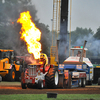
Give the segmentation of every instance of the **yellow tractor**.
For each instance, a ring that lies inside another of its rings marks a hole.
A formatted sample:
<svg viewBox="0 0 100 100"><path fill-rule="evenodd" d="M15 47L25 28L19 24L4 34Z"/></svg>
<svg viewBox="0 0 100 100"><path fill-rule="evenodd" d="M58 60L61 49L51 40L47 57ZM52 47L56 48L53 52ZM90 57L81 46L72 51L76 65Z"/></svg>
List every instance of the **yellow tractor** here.
<svg viewBox="0 0 100 100"><path fill-rule="evenodd" d="M1 49L0 50L0 78L1 76L4 80L9 81L15 81L15 77L17 79L20 77L21 73L21 69L22 65L20 65L20 61L16 61L14 60L15 58L14 54L14 50L9 50L5 49L7 50Z"/></svg>

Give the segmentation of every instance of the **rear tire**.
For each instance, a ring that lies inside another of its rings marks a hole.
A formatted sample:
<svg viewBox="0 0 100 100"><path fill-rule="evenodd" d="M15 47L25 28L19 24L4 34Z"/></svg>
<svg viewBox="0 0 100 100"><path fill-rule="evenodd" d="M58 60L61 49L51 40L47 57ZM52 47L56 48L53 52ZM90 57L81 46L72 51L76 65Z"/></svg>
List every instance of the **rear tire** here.
<svg viewBox="0 0 100 100"><path fill-rule="evenodd" d="M100 85L100 78L98 78L98 85Z"/></svg>
<svg viewBox="0 0 100 100"><path fill-rule="evenodd" d="M85 87L86 83L86 79L84 77L82 80L82 87Z"/></svg>
<svg viewBox="0 0 100 100"><path fill-rule="evenodd" d="M87 81L87 85L92 85L92 81Z"/></svg>
<svg viewBox="0 0 100 100"><path fill-rule="evenodd" d="M38 82L38 87L39 89L43 89L43 82L44 81L40 80Z"/></svg>
<svg viewBox="0 0 100 100"><path fill-rule="evenodd" d="M82 85L82 79L79 79L79 83L78 84L80 88Z"/></svg>
<svg viewBox="0 0 100 100"><path fill-rule="evenodd" d="M64 88L64 74L59 74L59 82L58 87L60 88Z"/></svg>
<svg viewBox="0 0 100 100"><path fill-rule="evenodd" d="M49 88L57 88L58 86L59 75L58 72L57 68L53 67L49 69L48 73L45 78L46 84L48 89Z"/></svg>

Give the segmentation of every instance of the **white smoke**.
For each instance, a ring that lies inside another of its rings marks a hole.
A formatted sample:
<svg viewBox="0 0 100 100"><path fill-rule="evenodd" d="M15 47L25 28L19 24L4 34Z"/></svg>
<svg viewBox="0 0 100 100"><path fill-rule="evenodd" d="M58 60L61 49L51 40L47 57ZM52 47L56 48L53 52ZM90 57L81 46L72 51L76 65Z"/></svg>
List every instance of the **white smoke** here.
<svg viewBox="0 0 100 100"><path fill-rule="evenodd" d="M89 52L93 53L92 57L93 56L98 56L99 53L100 55L100 40L98 40L95 38L94 38L92 34L88 34L88 35L77 39L77 41L75 41L74 46L83 46L85 39L87 41L86 48L87 48ZM89 56L91 56L90 54Z"/></svg>

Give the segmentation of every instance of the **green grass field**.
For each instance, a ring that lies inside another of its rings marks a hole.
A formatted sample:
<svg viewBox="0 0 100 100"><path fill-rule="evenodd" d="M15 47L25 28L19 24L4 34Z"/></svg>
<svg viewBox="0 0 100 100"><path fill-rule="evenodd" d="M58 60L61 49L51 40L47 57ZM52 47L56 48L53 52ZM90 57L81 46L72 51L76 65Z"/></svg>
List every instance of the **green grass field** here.
<svg viewBox="0 0 100 100"><path fill-rule="evenodd" d="M0 95L0 100L69 100L73 99L78 100L100 100L100 94L58 94L56 99L54 98L47 98L47 94L15 94L13 95Z"/></svg>

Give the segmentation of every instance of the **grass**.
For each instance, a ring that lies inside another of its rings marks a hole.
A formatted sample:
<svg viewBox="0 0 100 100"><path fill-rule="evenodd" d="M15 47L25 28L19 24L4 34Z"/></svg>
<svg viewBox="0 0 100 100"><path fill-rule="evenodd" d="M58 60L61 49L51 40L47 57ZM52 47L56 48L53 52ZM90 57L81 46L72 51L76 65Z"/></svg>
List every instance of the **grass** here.
<svg viewBox="0 0 100 100"><path fill-rule="evenodd" d="M58 94L56 99L54 98L47 98L47 94L15 94L11 95L0 95L0 100L100 100L100 94Z"/></svg>

